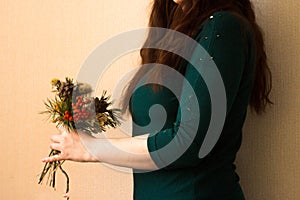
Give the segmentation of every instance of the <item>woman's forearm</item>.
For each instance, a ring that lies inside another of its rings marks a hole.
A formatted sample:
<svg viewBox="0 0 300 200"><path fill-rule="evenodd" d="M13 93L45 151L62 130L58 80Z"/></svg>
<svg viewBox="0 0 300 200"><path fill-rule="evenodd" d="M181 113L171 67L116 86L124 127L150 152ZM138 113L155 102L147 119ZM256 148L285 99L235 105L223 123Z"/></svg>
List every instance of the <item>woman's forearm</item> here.
<svg viewBox="0 0 300 200"><path fill-rule="evenodd" d="M158 169L157 167L151 158L147 146L147 135L142 136L134 137L112 139L88 139L90 140L83 139L83 142L92 156L94 157L89 160L93 162L98 161L115 165L119 166L145 170L154 170Z"/></svg>

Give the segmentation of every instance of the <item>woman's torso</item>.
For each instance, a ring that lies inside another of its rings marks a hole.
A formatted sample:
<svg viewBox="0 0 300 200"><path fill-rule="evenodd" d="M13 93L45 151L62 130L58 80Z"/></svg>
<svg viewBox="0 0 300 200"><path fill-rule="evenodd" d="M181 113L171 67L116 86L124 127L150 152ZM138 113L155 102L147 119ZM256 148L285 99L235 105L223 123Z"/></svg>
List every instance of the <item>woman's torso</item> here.
<svg viewBox="0 0 300 200"><path fill-rule="evenodd" d="M216 66L223 64L218 62L218 56L223 57L222 62L226 61L226 51L213 50L209 50L211 44L206 44L206 37L218 37L214 40L222 39L222 29L218 30L218 25L211 25L225 22L230 22L232 19L240 21L240 26L245 26L248 36L244 37L247 44L247 54L244 66L239 66L245 68L240 78L238 90L234 96L226 117L222 133L216 145L209 155L199 161L198 165L190 165L190 167L183 167L165 168L155 171L142 173L144 172L139 170L134 170L134 200L147 200L170 199L175 200L179 199L196 200L211 200L215 199L226 200L241 200L245 198L239 184L239 177L235 171L234 161L241 144L242 134L242 129L246 116L248 104L252 89L255 59L255 47L251 33L246 24L231 13L223 11L214 13L212 18L206 21L198 35L197 40L210 53L216 58ZM143 129L151 120L149 116L149 110L152 105L158 104L163 106L167 114L167 118L163 128L164 129L172 128L176 119L179 102L172 92L167 88L154 92L150 84L137 89L131 98L130 107L133 120L138 126L133 126L133 134L134 136L151 132L155 132L156 130ZM186 70L185 77L188 79L194 76L197 72L189 65ZM231 76L229 71L220 68L220 73L225 76ZM165 117L159 116L151 116L155 121L164 120ZM220 21L212 22L211 19ZM229 36L228 30L224 30ZM225 87L231 87L225 83ZM202 96L197 96L200 100ZM186 162L190 161L187 158ZM214 34L221 34L217 36Z"/></svg>

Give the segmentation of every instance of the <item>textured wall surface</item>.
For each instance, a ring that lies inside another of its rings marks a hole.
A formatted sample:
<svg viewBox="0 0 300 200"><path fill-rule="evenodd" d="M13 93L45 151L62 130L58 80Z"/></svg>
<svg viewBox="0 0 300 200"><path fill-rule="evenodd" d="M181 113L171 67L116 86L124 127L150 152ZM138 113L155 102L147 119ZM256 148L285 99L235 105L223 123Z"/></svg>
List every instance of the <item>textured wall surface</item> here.
<svg viewBox="0 0 300 200"><path fill-rule="evenodd" d="M300 84L299 80L300 76L300 26L298 14L300 7L300 3L294 0L290 1L281 1L277 0L271 1L266 0L262 1L256 0L254 3L256 10L258 21L265 33L266 44L266 48L269 59L269 64L273 74L273 90L271 97L275 104L265 116L257 116L249 114L244 129L243 145L239 154L237 163L241 177L241 183L249 200L267 200L271 199L282 200L293 200L300 199L300 192L299 188L300 182L300 137L299 133L300 125L300 92L299 94Z"/></svg>
<svg viewBox="0 0 300 200"><path fill-rule="evenodd" d="M50 96L50 87L49 80L54 77L62 78L66 76L75 77L82 63L95 47L113 35L135 28L146 26L149 0L133 0L127 1L115 0L103 1L90 0L84 1L48 0L40 1L36 0L16 1L1 0L0 17L0 83L1 87L0 110L0 126L1 130L0 159L0 199L10 200L21 199L39 200L44 199L50 200L61 199L61 195L65 186L63 177L59 177L56 193L46 186L37 185L38 174L42 168L41 158L48 154L49 136L56 131L55 127L43 121L44 117L37 113L44 109L42 100ZM257 12L258 20L265 33L266 45L270 66L273 72L274 88L272 95L275 105L269 109L267 115L259 116L249 113L244 130L244 141L237 160L238 171L241 177L241 182L248 200L293 200L300 199L299 184L300 186L299 157L300 137L298 133L300 126L300 93L298 92L300 84L300 26L298 14L300 7L298 0L281 1L277 0L259 1L254 1ZM82 164L69 162L64 165L71 177L71 188L73 200L82 199L90 200L107 199L111 200L132 199L132 178L130 174L120 172L99 164ZM115 62L117 72L126 68L124 62L129 66L136 62L127 60ZM108 79L118 80L119 73L109 73Z"/></svg>

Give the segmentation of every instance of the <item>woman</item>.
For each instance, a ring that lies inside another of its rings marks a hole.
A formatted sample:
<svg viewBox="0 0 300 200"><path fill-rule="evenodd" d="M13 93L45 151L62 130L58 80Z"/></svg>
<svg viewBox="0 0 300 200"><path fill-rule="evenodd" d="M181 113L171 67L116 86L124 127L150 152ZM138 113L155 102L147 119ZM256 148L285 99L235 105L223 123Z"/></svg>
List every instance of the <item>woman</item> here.
<svg viewBox="0 0 300 200"><path fill-rule="evenodd" d="M171 29L185 34L195 39L212 57L222 77L225 86L227 107L225 123L218 141L212 150L203 159L198 156L199 151L207 131L211 112L211 104L208 89L203 79L195 70L193 66L178 56L166 51L147 48L147 43L153 42L155 35L150 31L145 47L141 49L142 64L157 63L167 65L184 75L192 87L199 103L201 119L196 134L188 148L173 162L165 164L163 156L158 154L157 151L172 141L181 127L180 120L184 113L178 111L180 106L181 100L174 98L174 94L166 88L155 84L149 84L134 90L146 72L141 68L134 77L126 91L124 98L124 107L129 110L136 125L132 128L134 137L118 139L106 139L90 140L88 136L84 136L94 147L93 155L88 152L76 133L69 134L53 135L51 139L50 149L60 150L62 154L42 159L45 163L57 160L70 160L82 162L103 162L134 169L134 199L140 200L153 199L170 199L229 200L238 200L245 199L239 183L239 177L236 173L234 162L236 154L241 144L242 130L246 115L248 105L258 114L263 113L267 105L272 103L268 97L271 90L271 74L267 65L262 34L255 20L255 15L249 0L184 0L180 1L164 0L154 0L149 23L149 27L158 27ZM167 113L167 119L161 131L149 130L141 128L149 123L148 111L153 104L159 104L164 106ZM159 70L155 70L149 77L157 80L163 77ZM175 42L176 48L185 49L184 44ZM175 141L174 145L180 147L182 141ZM181 99L189 98L182 92Z"/></svg>

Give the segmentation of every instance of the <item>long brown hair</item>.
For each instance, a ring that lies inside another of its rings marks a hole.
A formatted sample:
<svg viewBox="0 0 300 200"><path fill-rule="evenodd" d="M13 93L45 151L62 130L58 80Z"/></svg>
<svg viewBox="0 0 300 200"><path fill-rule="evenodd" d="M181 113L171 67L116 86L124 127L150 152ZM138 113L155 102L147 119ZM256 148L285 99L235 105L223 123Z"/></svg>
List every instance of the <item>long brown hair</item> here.
<svg viewBox="0 0 300 200"><path fill-rule="evenodd" d="M172 0L153 0L152 9L149 20L149 27L155 27L166 28L178 31L187 35L193 38L195 37L199 27L210 15L217 11L226 10L231 11L248 21L251 25L253 29L256 43L256 63L254 84L249 104L252 110L253 110L258 114L264 113L268 104L273 104L269 97L270 92L272 88L272 79L271 72L268 66L263 37L262 32L256 21L255 15L252 4L249 0L183 0L180 6ZM182 65L182 61L183 59L173 53L161 50L148 48L143 48L140 50L141 64L158 63L166 65L180 71L186 66ZM122 107L126 109L128 105L131 95L141 77L145 74L145 70L141 69L135 74L125 91ZM155 37L155 33L151 29L145 43L145 47ZM177 48L184 48L181 43L177 45L182 45Z"/></svg>

